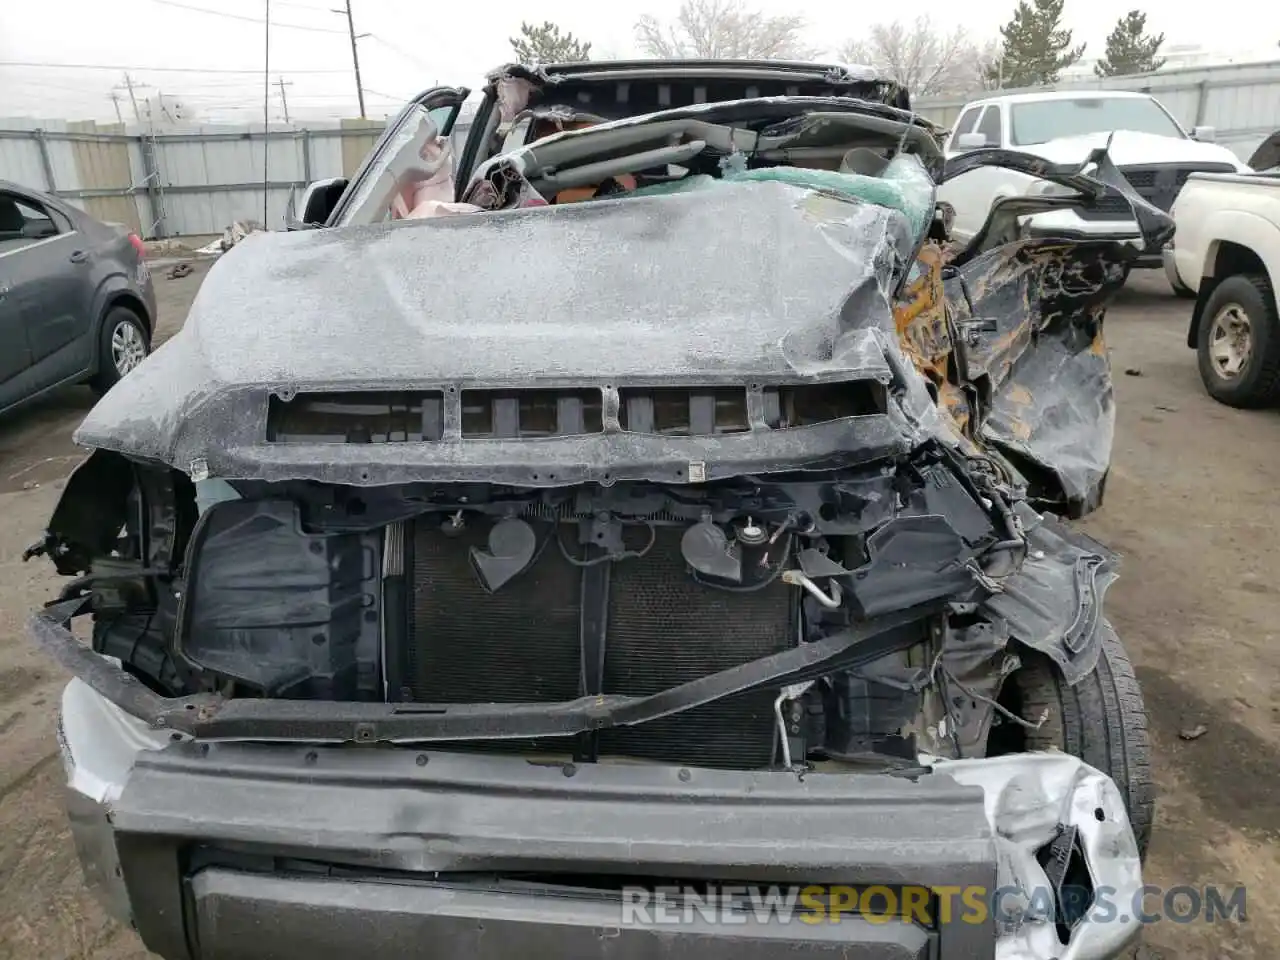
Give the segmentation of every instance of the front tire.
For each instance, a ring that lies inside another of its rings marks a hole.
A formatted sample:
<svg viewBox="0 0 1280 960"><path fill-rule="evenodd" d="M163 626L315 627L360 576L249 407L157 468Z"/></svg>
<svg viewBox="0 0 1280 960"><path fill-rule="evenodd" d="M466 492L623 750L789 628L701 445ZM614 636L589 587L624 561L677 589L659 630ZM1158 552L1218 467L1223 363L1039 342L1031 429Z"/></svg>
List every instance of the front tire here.
<svg viewBox="0 0 1280 960"><path fill-rule="evenodd" d="M1198 328L1198 362L1201 377L1208 394L1220 402L1237 408L1253 408L1274 405L1280 398L1280 325L1274 292L1267 277L1260 275L1237 275L1225 279L1215 288L1205 304Z"/></svg>
<svg viewBox="0 0 1280 960"><path fill-rule="evenodd" d="M145 324L134 312L126 307L113 307L103 321L99 336L97 373L91 381L91 387L100 395L105 393L138 365L150 353L150 337Z"/></svg>
<svg viewBox="0 0 1280 960"><path fill-rule="evenodd" d="M1098 626L1100 647L1096 669L1070 687L1050 660L1042 655L1022 651L1023 666L1010 677L1012 698L1021 716L1030 719L1045 714L1045 722L1036 730L1024 730L1021 748L1027 751L1056 750L1075 756L1114 779L1125 801L1140 856L1145 858L1154 820L1155 788L1151 773L1147 718L1141 691L1128 655L1110 624L1103 620Z"/></svg>

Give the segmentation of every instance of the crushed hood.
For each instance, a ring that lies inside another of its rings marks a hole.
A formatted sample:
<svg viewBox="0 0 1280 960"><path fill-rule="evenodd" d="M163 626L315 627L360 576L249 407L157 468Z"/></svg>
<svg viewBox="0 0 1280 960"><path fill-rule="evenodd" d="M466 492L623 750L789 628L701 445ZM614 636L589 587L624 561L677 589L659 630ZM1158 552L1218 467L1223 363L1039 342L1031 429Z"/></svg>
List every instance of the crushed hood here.
<svg viewBox="0 0 1280 960"><path fill-rule="evenodd" d="M531 464L508 477L525 483L560 462L559 482L588 479L603 465L618 479L674 479L678 474L654 465L704 459L733 474L767 462L791 468L854 447L847 424L820 440L779 439L773 455L746 452L756 436L693 438L698 449L683 449L674 438L606 434L526 443L344 444L270 444L265 441L269 397L313 392L561 386L597 387L608 393L628 384L649 386L889 380L886 346L895 340L890 293L913 249L912 228L903 214L784 183L743 183L681 196L624 199L445 219L261 236L234 248L210 271L182 330L104 398L82 423L76 441L188 470L199 460L216 476L368 483L437 479L495 479L517 460ZM876 421L877 450L889 439L907 443L907 426Z"/></svg>
<svg viewBox="0 0 1280 960"><path fill-rule="evenodd" d="M1117 166L1170 163L1228 163L1235 167L1241 166L1238 158L1228 149L1220 145L1185 139L1124 130L1118 130L1057 139L1043 143L1018 147L1022 151L1042 157L1055 164L1081 164L1095 150L1106 148L1111 159Z"/></svg>
<svg viewBox="0 0 1280 960"><path fill-rule="evenodd" d="M779 184L726 186L705 197L637 198L422 222L265 235L232 251L210 272L175 342L206 366L211 391L258 386L285 389L420 385L465 382L481 385L609 377L622 379L741 374L789 376L814 359L797 339L810 330L842 331L832 322L847 306L860 306L849 326L876 326L880 282L911 245L905 226L883 208L835 201ZM129 402L126 382L104 405ZM162 349L152 365L171 369L175 361ZM860 368L873 355L859 354L842 368Z"/></svg>
<svg viewBox="0 0 1280 960"><path fill-rule="evenodd" d="M676 150L696 153L719 142L721 177L687 176L677 191L548 206L260 237L235 248L208 276L183 330L107 395L77 432L79 443L171 466L196 478L303 480L359 486L422 482L478 482L530 487L637 481L677 484L798 470L826 470L895 458L929 441L1003 453L1007 473L1021 473L1035 499L1077 515L1098 505L1109 463L1114 414L1101 322L1107 301L1143 249L1158 249L1173 231L1168 217L1141 199L1102 149L1066 166L1010 150L976 150L938 165L939 183L979 166L997 165L1061 182L1080 195L1008 198L964 250L944 253L924 220L935 196L926 160L940 157L929 131L875 105L819 98L766 98L648 116L541 139L493 169L524 183L657 162L650 140L678 133ZM1018 217L1058 206L1092 205L1111 192L1124 197L1140 226L1141 242L1006 239ZM686 427L667 428L641 409L635 392L674 388L689 416ZM768 165L798 143L840 153L848 173ZM868 159L846 145L872 133L900 146L878 175L858 172ZM758 167L732 170L742 128ZM525 430L524 403L552 410L540 424ZM800 390L828 398L807 414L794 400ZM725 396L737 419L723 430L716 412ZM370 428L368 419L386 414L396 426Z"/></svg>

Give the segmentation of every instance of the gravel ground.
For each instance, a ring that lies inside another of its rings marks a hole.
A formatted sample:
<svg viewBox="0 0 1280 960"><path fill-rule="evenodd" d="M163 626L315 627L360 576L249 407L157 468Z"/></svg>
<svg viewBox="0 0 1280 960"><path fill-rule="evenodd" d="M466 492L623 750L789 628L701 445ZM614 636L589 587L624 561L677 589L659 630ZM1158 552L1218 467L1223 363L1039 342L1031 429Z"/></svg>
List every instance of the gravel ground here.
<svg viewBox="0 0 1280 960"><path fill-rule="evenodd" d="M1280 588L1273 559L1280 545L1280 511L1274 510L1280 412L1237 412L1209 401L1198 382L1193 353L1183 345L1189 305L1170 296L1161 276L1145 274L1133 280L1108 317L1108 338L1117 375L1119 423L1106 505L1084 528L1123 554L1121 577L1108 596L1108 609L1137 666L1151 718L1160 807L1146 880L1161 885L1247 884L1252 902L1247 924L1159 921L1146 931L1143 960L1271 960L1265 943L1280 944L1280 917L1260 900L1280 883L1280 713L1274 693L1280 673ZM62 773L55 754L53 716L63 676L22 639L26 612L51 594L55 580L45 563L21 564L22 548L37 539L65 477L79 458L69 434L92 403L87 389L75 387L0 422L0 903L0 958L139 960L148 956L132 933L113 925L84 891L60 803ZM207 265L198 263L195 274L175 281L158 276L162 340L179 327ZM1188 741L1178 735L1200 726L1204 734Z"/></svg>

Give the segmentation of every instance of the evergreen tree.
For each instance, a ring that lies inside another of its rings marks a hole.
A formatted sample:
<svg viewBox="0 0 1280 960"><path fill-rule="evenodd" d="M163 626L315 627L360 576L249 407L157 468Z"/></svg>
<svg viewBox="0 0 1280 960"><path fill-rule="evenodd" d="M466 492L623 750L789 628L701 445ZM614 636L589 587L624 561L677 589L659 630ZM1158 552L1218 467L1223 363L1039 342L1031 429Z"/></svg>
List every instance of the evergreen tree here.
<svg viewBox="0 0 1280 960"><path fill-rule="evenodd" d="M526 64L576 62L588 60L591 44L580 41L569 32L562 33L558 25L546 20L540 26L522 22L519 37L509 39L519 61Z"/></svg>
<svg viewBox="0 0 1280 960"><path fill-rule="evenodd" d="M1072 48L1072 32L1060 26L1065 0L1019 0L1011 21L1000 30L1003 41L1001 55L988 70L988 80L998 82L1001 87L1039 86L1056 83L1062 70L1079 61L1085 50L1085 44Z"/></svg>
<svg viewBox="0 0 1280 960"><path fill-rule="evenodd" d="M1156 55L1165 38L1165 34L1151 35L1146 34L1146 13L1133 9L1124 17L1118 20L1114 28L1107 38L1104 57L1095 65L1095 72L1100 78L1158 71L1166 61Z"/></svg>

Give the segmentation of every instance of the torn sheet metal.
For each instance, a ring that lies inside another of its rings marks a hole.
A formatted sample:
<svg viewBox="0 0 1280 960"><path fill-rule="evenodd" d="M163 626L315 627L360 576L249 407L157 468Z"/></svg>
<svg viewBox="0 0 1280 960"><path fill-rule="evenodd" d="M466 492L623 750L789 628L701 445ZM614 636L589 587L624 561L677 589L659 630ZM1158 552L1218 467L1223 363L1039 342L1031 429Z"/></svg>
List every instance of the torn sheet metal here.
<svg viewBox="0 0 1280 960"><path fill-rule="evenodd" d="M997 927L996 960L1112 960L1139 937L1142 922L1127 908L1141 900L1143 883L1137 845L1120 792L1110 778L1073 756L1057 753L1028 753L976 760L936 761L931 768L965 785L980 787L997 850L999 899L992 911ZM1090 886L1072 890L1069 896L1089 896L1090 891L1103 891L1107 903L1075 922L1061 901L1062 877L1049 875L1055 865L1042 866L1038 854L1063 835L1071 837L1075 855L1084 858ZM1057 923L1069 929L1065 944L1060 937Z"/></svg>
<svg viewBox="0 0 1280 960"><path fill-rule="evenodd" d="M1120 259L1128 260L1145 251L1157 250L1173 236L1174 225L1168 215L1141 197L1111 160L1105 146L1093 151L1080 166L1052 163L1036 155L998 148L986 148L967 152L948 159L938 182L942 183L984 167L999 167L1072 188L1080 195L1016 195L997 200L983 226L956 259L956 263L963 263L1021 235L1019 217L1063 207L1089 207L1106 196L1119 195L1130 207L1140 235L1120 243L1115 237L1075 241L1084 251L1114 246Z"/></svg>
<svg viewBox="0 0 1280 960"><path fill-rule="evenodd" d="M509 124L527 107L530 99L538 87L526 77L513 75L508 72L496 80L497 97L501 122Z"/></svg>
<svg viewBox="0 0 1280 960"><path fill-rule="evenodd" d="M1146 250L1157 249L1173 235L1171 218L1140 198L1103 151L1097 151L1083 164L1089 175L1009 151L973 151L947 162L946 179L985 165L1008 167L1080 190L1081 197L1012 198L994 208L987 223L966 248L952 258L946 281L947 298L956 326L968 331L962 379L972 382L984 413L979 435L1001 452L1025 478L1033 500L1072 517L1089 513L1100 503L1110 462L1115 416L1110 367L1103 332L1104 308L1126 280L1132 261ZM1019 238L1000 242L1000 237L1019 236L1017 217L1067 203L1086 206L1116 192L1130 204L1143 235L1137 239L1089 239Z"/></svg>
<svg viewBox="0 0 1280 960"><path fill-rule="evenodd" d="M998 248L952 271L945 284L956 324L970 332L964 355L967 378L973 384L986 414L980 427L981 438L1001 451L1027 479L1032 495L1066 514L1081 515L1097 507L1110 461L1115 416L1110 367L1101 325L1106 302L1124 282L1128 269L1112 247L1092 250L1064 241L1029 240Z"/></svg>
<svg viewBox="0 0 1280 960"><path fill-rule="evenodd" d="M547 206L547 200L538 193L515 165L501 164L489 168L484 176L473 180L463 194L462 201L477 211L492 211Z"/></svg>
<svg viewBox="0 0 1280 960"><path fill-rule="evenodd" d="M1117 557L1113 552L1091 538L1051 518L1039 517L1026 520L1027 555L1016 572L1001 581L1002 590L985 600L983 611L1006 624L1012 637L1052 659L1070 684L1076 683L1094 669L1100 649L1098 633L1112 629L1102 616L1105 593L1116 577Z"/></svg>

